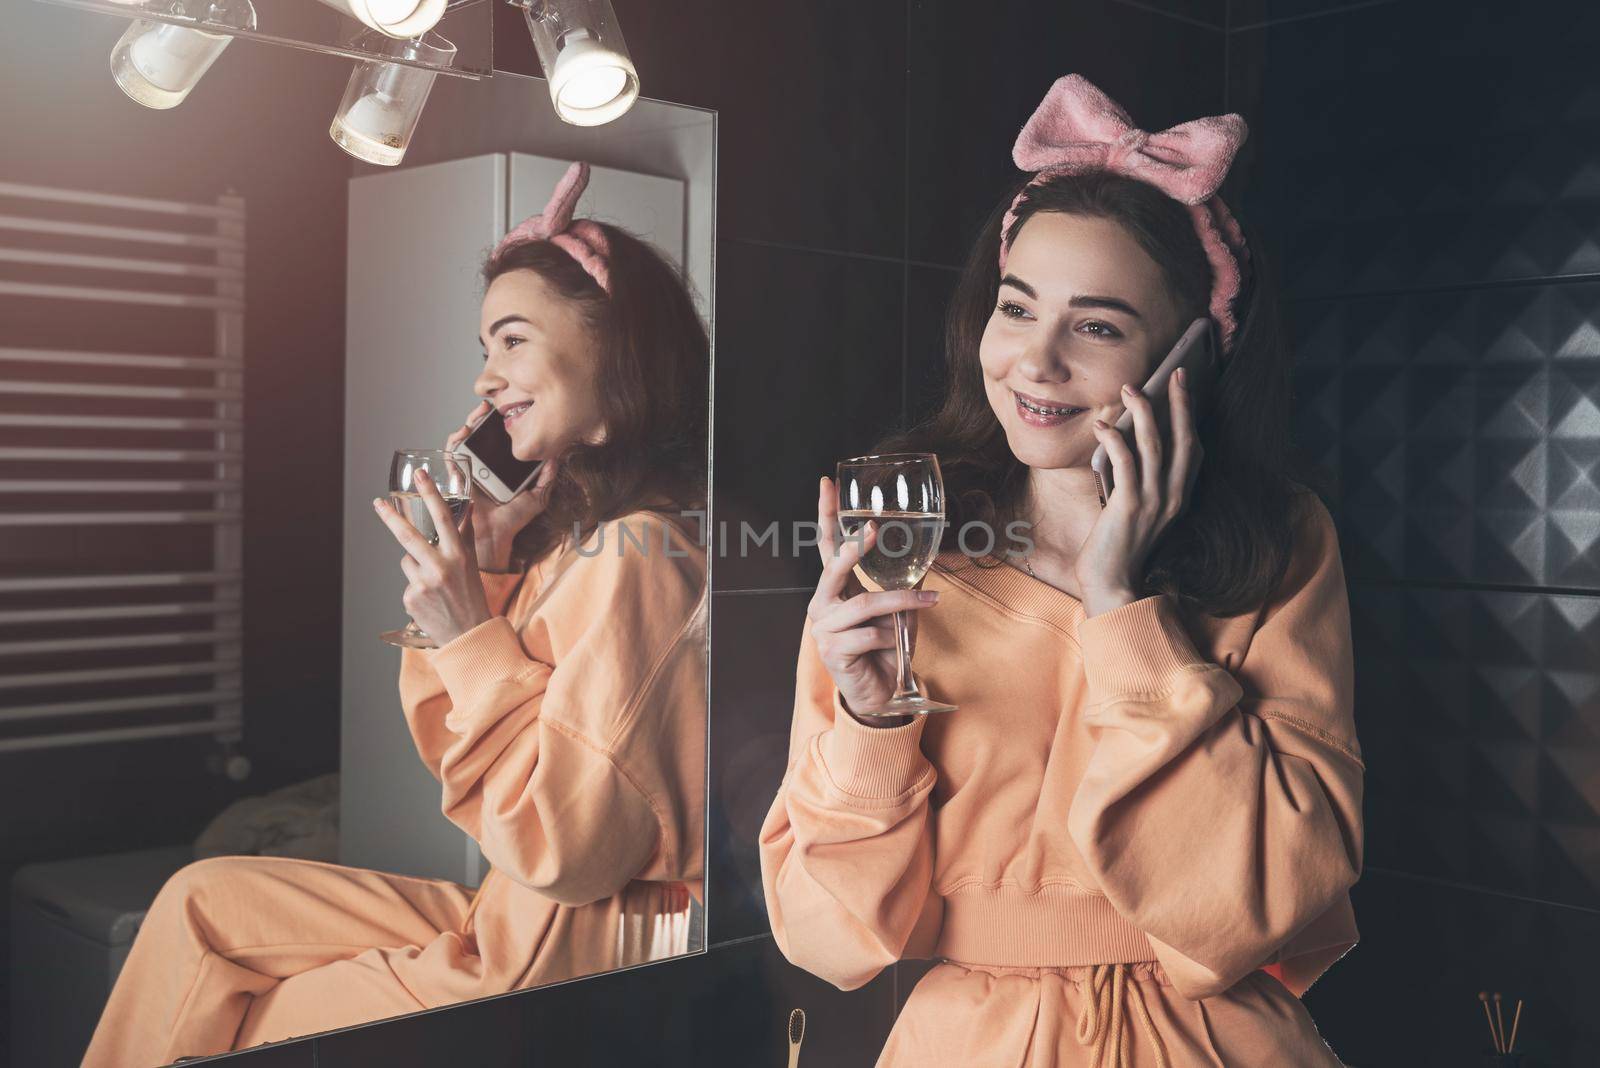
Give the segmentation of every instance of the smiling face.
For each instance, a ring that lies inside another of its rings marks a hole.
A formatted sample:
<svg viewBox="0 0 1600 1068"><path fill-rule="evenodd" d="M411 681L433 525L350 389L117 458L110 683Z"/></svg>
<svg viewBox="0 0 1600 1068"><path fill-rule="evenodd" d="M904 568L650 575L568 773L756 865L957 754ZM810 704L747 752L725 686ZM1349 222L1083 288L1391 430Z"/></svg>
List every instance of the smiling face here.
<svg viewBox="0 0 1600 1068"><path fill-rule="evenodd" d="M596 375L600 359L594 334L577 302L560 297L534 270L519 269L503 273L490 284L481 306L480 337L486 358L474 392L490 401L505 418L514 456L525 461L558 457L574 442L599 443L604 435Z"/></svg>
<svg viewBox="0 0 1600 1068"><path fill-rule="evenodd" d="M987 397L1005 432L1013 455L1032 468L1087 467L1098 442L1091 422L1098 417L1113 426L1124 410L1119 391L1126 381L1140 388L1176 341L1183 323L1161 269L1117 221L1096 217L1042 211L1027 220L1009 252L996 306L985 328L978 350Z"/></svg>

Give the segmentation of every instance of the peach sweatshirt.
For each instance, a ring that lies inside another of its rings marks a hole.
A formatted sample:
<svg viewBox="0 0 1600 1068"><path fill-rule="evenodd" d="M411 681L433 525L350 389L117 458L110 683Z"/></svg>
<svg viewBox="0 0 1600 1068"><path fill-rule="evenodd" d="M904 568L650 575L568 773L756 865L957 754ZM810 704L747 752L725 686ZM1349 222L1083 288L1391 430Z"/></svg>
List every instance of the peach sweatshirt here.
<svg viewBox="0 0 1600 1068"><path fill-rule="evenodd" d="M404 712L421 758L442 785L442 812L480 845L491 866L468 914L484 953L503 957L522 981L548 981L623 962L610 959L626 900L654 900L631 882L684 882L699 899L704 870L704 791L706 726L706 553L690 523L675 515L638 511L603 525L603 543L592 533L581 554L556 552L531 567L512 603L502 608L522 575L483 575L493 617L435 651L404 651L400 685ZM541 945L564 926L586 946Z"/></svg>
<svg viewBox="0 0 1600 1068"><path fill-rule="evenodd" d="M960 708L889 729L866 726L849 715L817 654L808 619L802 632L788 770L760 833L760 859L772 931L787 959L843 989L857 988L903 957L936 957L979 966L1059 967L1156 961L1186 999L1211 998L1266 965L1297 997L1358 938L1347 891L1362 870L1362 766L1352 715L1353 669L1346 588L1333 520L1319 499L1306 498L1289 572L1261 609L1227 619L1189 618L1168 595L1151 596L1087 619L1080 601L1011 566L982 569L957 553L941 554L923 586L942 592L938 605L922 610L914 665L927 692Z"/></svg>

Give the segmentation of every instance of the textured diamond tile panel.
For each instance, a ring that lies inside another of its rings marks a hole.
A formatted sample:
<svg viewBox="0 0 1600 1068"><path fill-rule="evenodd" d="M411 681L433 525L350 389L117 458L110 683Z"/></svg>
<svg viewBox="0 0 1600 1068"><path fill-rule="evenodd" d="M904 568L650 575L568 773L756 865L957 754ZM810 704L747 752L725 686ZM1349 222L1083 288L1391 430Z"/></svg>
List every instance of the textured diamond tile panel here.
<svg viewBox="0 0 1600 1068"><path fill-rule="evenodd" d="M1230 180L1231 199L1283 273L1295 363L1293 424L1299 445L1332 474L1356 640L1357 723L1367 766L1367 876L1356 897L1363 944L1306 998L1325 1036L1351 1065L1475 1063L1488 1045L1470 1026L1477 989L1513 990L1530 998L1520 1041L1539 1065L1594 1064L1600 1044L1591 968L1600 902L1600 284L1600 74L1591 54L1600 29L1598 5L1373 4L1237 30L1285 10L1273 0L1235 0L1230 7L1229 104L1250 122L1251 136Z"/></svg>
<svg viewBox="0 0 1600 1068"><path fill-rule="evenodd" d="M1335 471L1349 540L1345 546L1351 575L1365 579L1600 588L1600 285L1585 283L1372 296L1299 302L1290 318L1296 362L1293 423L1299 444Z"/></svg>
<svg viewBox="0 0 1600 1068"><path fill-rule="evenodd" d="M1357 724L1367 767L1368 863L1573 904L1600 902L1600 656L1600 598L1523 593L1425 589L1353 583L1350 590L1357 671Z"/></svg>

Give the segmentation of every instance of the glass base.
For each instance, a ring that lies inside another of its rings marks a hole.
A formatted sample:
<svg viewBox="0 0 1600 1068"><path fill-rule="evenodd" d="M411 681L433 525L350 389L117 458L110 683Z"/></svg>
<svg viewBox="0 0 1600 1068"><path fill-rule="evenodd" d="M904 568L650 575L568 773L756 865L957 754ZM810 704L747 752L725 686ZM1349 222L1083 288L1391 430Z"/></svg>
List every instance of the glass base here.
<svg viewBox="0 0 1600 1068"><path fill-rule="evenodd" d="M397 646L416 649L438 649L436 642L412 623L405 628L381 633L380 638L386 643Z"/></svg>
<svg viewBox="0 0 1600 1068"><path fill-rule="evenodd" d="M871 711L852 711L861 718L877 717L887 718L906 715L921 715L957 711L958 706L932 700L920 695L910 695L892 699L882 707Z"/></svg>

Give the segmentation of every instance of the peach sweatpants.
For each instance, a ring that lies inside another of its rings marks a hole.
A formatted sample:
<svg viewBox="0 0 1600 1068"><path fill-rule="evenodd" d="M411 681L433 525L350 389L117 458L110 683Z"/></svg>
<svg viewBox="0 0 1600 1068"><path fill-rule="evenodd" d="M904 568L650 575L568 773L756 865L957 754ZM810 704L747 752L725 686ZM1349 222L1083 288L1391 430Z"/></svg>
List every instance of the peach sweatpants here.
<svg viewBox="0 0 1600 1068"><path fill-rule="evenodd" d="M686 953L691 893L684 883L634 880L609 899L566 907L491 869L477 894L461 884L292 858L237 856L201 860L180 870L165 884L150 908L99 1022L83 1064L88 1068L152 1068L183 1056L215 1054L429 1009Z"/></svg>
<svg viewBox="0 0 1600 1068"><path fill-rule="evenodd" d="M1159 963L1052 968L993 968L940 962L917 983L877 1060L877 1068L926 1068L930 1065L963 1065L979 1068L1219 1068L1341 1068L1339 1061L1321 1038L1304 1006L1279 981L1258 970L1221 995L1194 1002L1177 994ZM1113 969L1123 973L1119 984Z"/></svg>
<svg viewBox="0 0 1600 1068"><path fill-rule="evenodd" d="M161 889L139 931L83 1061L85 1068L151 1068L187 1055L213 1054L407 1013L498 992L482 989L483 969L467 921L473 890L457 884L290 858L241 856L206 859L183 867Z"/></svg>

